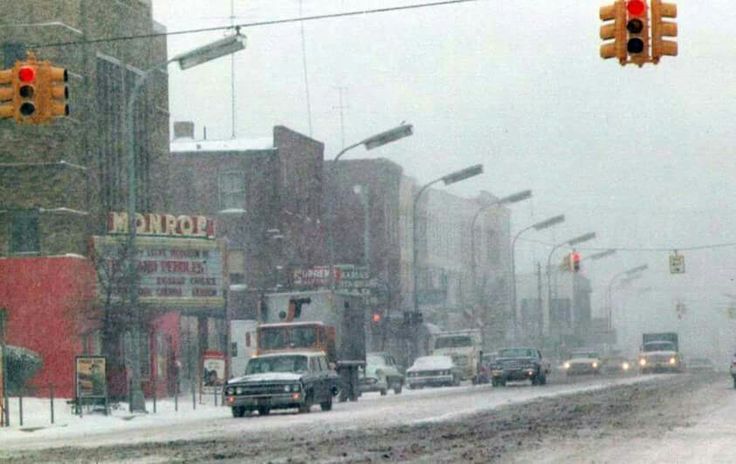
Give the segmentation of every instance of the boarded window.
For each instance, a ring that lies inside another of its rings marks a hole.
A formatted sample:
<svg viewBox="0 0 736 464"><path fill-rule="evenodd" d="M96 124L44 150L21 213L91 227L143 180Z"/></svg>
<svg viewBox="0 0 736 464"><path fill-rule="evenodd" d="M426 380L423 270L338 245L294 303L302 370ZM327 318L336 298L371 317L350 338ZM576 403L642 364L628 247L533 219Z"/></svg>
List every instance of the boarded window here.
<svg viewBox="0 0 736 464"><path fill-rule="evenodd" d="M11 254L37 253L40 252L39 225L39 214L37 210L22 210L12 212L10 236L10 250Z"/></svg>

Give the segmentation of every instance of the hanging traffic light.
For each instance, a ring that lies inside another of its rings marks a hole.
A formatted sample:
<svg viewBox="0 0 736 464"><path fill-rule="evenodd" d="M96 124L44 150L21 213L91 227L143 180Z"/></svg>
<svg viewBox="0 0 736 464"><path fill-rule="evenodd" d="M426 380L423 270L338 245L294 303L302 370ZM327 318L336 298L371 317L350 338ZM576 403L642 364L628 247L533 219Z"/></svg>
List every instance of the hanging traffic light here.
<svg viewBox="0 0 736 464"><path fill-rule="evenodd" d="M14 86L14 69L8 69L6 70L0 70L0 119L13 118L15 113L14 98L15 91Z"/></svg>
<svg viewBox="0 0 736 464"><path fill-rule="evenodd" d="M604 59L617 58L620 64L625 65L627 56L626 45L627 34L626 33L626 7L623 0L617 0L615 3L601 7L599 11L600 19L605 22L600 28L600 38L605 41L613 39L613 42L604 42L600 47L600 56Z"/></svg>
<svg viewBox="0 0 736 464"><path fill-rule="evenodd" d="M52 66L47 63L42 69L44 84L48 87L46 92L44 92L44 104L47 120L53 118L64 117L69 115L69 107L67 102L69 94L66 82L68 81L68 74L66 69Z"/></svg>
<svg viewBox="0 0 736 464"><path fill-rule="evenodd" d="M663 18L677 18L677 8L675 4L668 3L664 3L660 0L651 0L651 41L651 48L652 62L657 64L662 56L677 56L678 52L678 47L677 42L669 40L664 40L663 37L676 37L678 32L677 23L670 21L663 21Z"/></svg>
<svg viewBox="0 0 736 464"><path fill-rule="evenodd" d="M640 66L649 61L649 30L647 4L644 0L627 0L626 5L626 29L628 33L626 45L626 50L630 61Z"/></svg>
<svg viewBox="0 0 736 464"><path fill-rule="evenodd" d="M38 65L34 58L32 60L17 62L15 66L15 96L14 101L16 121L24 123L36 123L40 122L39 113L39 107L37 99L38 69Z"/></svg>
<svg viewBox="0 0 736 464"><path fill-rule="evenodd" d="M580 269L580 264L581 258L580 253L574 251L570 253L571 270L574 272L578 272Z"/></svg>
<svg viewBox="0 0 736 464"><path fill-rule="evenodd" d="M382 319L382 315L381 313L376 311L377 312L373 312L371 319L372 323L376 325L380 324Z"/></svg>

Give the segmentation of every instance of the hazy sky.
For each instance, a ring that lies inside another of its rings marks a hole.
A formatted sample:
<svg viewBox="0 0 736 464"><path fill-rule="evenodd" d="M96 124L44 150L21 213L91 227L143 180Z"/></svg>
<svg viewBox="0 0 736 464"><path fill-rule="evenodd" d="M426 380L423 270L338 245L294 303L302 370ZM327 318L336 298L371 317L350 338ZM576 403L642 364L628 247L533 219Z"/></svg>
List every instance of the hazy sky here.
<svg viewBox="0 0 736 464"><path fill-rule="evenodd" d="M415 125L415 136L369 153L357 149L346 157L389 157L422 183L473 163L484 163L486 174L450 188L454 193L471 196L484 189L500 196L531 188L535 199L513 206L513 231L559 212L567 215L567 222L548 233L530 233L524 238L555 243L594 230L599 238L582 246L584 257L588 248L669 249L736 242L733 129L736 83L736 11L731 0L677 1L680 57L665 57L659 66L625 67L599 57L598 10L604 1L483 0L472 3L303 23L305 42L298 23L243 29L248 38L247 49L235 55L236 135L242 137L270 136L272 125L281 124L309 134L302 45L306 51L313 137L326 143L326 156L331 157L342 147L338 87L345 87L344 132L348 145L405 120ZM685 301L693 314L723 316L735 273L736 246L710 250L685 251L687 275L670 276L666 251L626 251L585 266L594 283L594 311L603 303L604 290L613 274L646 262L651 269L632 286L655 289L626 299L621 289L618 303L667 329L676 326L674 302ZM194 120L199 134L206 125L209 139L231 137L230 58L185 71L170 67L171 120ZM153 0L155 17L171 31L229 24L231 0ZM300 0L233 0L237 23L299 16ZM406 0L302 0L304 15L420 3ZM518 272L529 272L537 260L546 260L549 248L526 240L517 244ZM169 37L170 54L180 53L223 36L223 31Z"/></svg>

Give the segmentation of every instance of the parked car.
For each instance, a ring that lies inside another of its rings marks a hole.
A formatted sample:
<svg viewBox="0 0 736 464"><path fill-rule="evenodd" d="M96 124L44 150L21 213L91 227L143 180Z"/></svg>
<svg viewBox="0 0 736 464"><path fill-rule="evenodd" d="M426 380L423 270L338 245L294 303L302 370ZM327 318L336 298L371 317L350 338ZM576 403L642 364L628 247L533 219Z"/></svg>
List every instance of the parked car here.
<svg viewBox="0 0 736 464"><path fill-rule="evenodd" d="M360 384L361 392L373 392L378 391L382 396L387 394L387 389L393 389L395 394L401 394L404 383L404 375L391 354L382 352L368 353L366 357L366 366L361 375Z"/></svg>
<svg viewBox="0 0 736 464"><path fill-rule="evenodd" d="M498 350L498 355L491 368L492 382L494 387L501 386L505 386L507 381L517 381L530 380L533 385L545 385L550 371L550 364L543 357L540 351L536 348L522 347L515 347Z"/></svg>
<svg viewBox="0 0 736 464"><path fill-rule="evenodd" d="M451 357L447 356L424 356L416 359L412 366L407 371L406 380L407 384L410 389L421 388L425 386L459 386L462 375L462 369L455 365Z"/></svg>
<svg viewBox="0 0 736 464"><path fill-rule="evenodd" d="M610 356L602 359L600 371L605 374L623 374L628 373L633 371L632 367L635 366L635 363L624 357L618 356Z"/></svg>
<svg viewBox="0 0 736 464"><path fill-rule="evenodd" d="M268 415L272 409L285 409L294 408L303 413L308 413L314 404L319 404L323 411L331 410L333 398L337 392L338 375L329 367L325 354L320 352L286 352L288 353L268 354L251 358L247 363L245 375L228 381L224 388L226 402L231 408L234 417L241 417L257 410L260 415Z"/></svg>
<svg viewBox="0 0 736 464"><path fill-rule="evenodd" d="M599 375L602 363L598 352L594 351L585 350L583 351L573 351L570 355L567 361L564 362L563 367L568 376L573 375L590 374Z"/></svg>

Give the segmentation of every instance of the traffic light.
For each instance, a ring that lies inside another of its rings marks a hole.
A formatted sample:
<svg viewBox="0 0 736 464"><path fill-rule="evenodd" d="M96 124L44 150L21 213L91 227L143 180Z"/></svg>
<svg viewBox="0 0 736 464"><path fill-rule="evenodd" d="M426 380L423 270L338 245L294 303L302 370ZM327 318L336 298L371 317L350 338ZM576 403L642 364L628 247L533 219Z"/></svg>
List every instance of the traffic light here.
<svg viewBox="0 0 736 464"><path fill-rule="evenodd" d="M623 0L617 0L615 3L601 7L599 11L600 19L605 22L600 28L600 38L605 41L613 39L613 42L604 42L600 47L600 55L602 59L617 58L620 64L625 65L627 56L626 47L627 32L626 34L626 7Z"/></svg>
<svg viewBox="0 0 736 464"><path fill-rule="evenodd" d="M628 33L626 45L626 50L630 61L640 66L649 61L649 30L647 4L645 0L627 0L626 5L626 29Z"/></svg>
<svg viewBox="0 0 736 464"><path fill-rule="evenodd" d="M677 56L678 52L678 47L677 42L669 40L664 40L663 37L676 37L678 31L676 23L671 21L663 21L663 18L676 18L677 14L677 8L675 4L668 3L664 3L660 0L651 0L651 48L652 62L657 64L662 56Z"/></svg>
<svg viewBox="0 0 736 464"><path fill-rule="evenodd" d="M15 117L17 122L36 124L41 122L38 99L38 64L33 58L32 60L16 62L14 69L15 79L14 85L15 93L14 97Z"/></svg>
<svg viewBox="0 0 736 464"><path fill-rule="evenodd" d="M67 101L69 95L66 83L68 80L68 74L66 69L52 66L49 63L42 67L43 81L43 85L47 87L47 91L43 95L44 100L43 105L46 112L46 120L53 118L64 117L69 115L69 107Z"/></svg>
<svg viewBox="0 0 736 464"><path fill-rule="evenodd" d="M571 270L574 272L578 272L580 269L580 264L581 258L580 253L574 251L570 253Z"/></svg>
<svg viewBox="0 0 736 464"><path fill-rule="evenodd" d="M382 319L382 315L381 313L376 311L377 312L373 312L371 319L372 323L376 325L380 324Z"/></svg>
<svg viewBox="0 0 736 464"><path fill-rule="evenodd" d="M13 69L9 69L5 70L0 70L0 119L14 118L15 109L13 100L15 91L14 86Z"/></svg>

